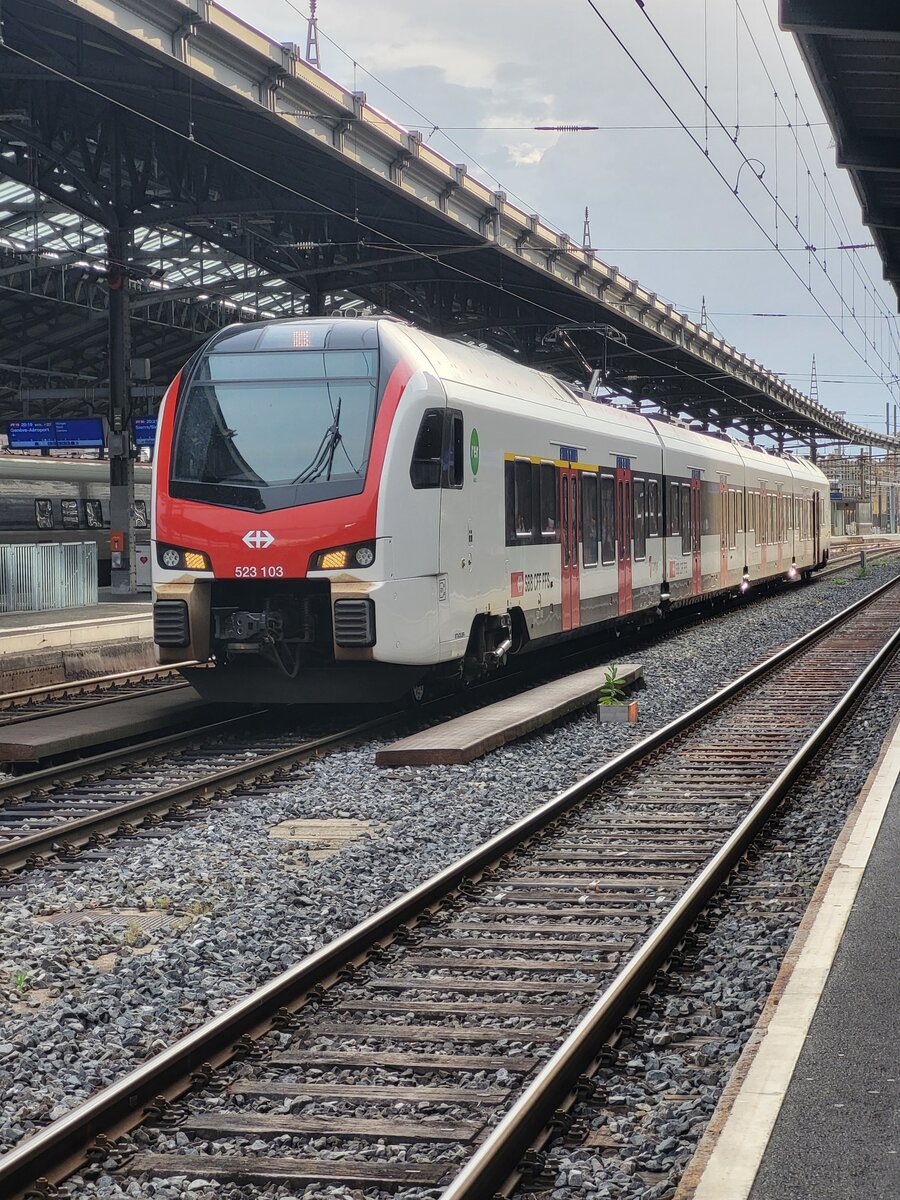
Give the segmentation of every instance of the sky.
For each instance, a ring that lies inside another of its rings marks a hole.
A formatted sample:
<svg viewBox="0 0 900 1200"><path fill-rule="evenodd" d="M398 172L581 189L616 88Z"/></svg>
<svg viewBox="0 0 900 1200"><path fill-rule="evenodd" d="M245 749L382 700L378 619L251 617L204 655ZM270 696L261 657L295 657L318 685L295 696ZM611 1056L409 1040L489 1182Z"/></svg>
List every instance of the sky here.
<svg viewBox="0 0 900 1200"><path fill-rule="evenodd" d="M709 326L734 345L808 394L815 354L819 400L864 425L885 429L885 404L900 394L883 383L900 374L900 341L894 292L884 281L876 249L839 250L872 242L847 174L835 166L833 140L791 35L777 29L777 0L643 0L539 0L318 0L321 69L343 85L366 92L369 102L412 129L420 129L434 147L580 243L588 205L592 244L600 257L697 320L705 297ZM277 40L306 45L308 5L296 0L222 0L236 15ZM602 127L592 132L540 133L533 126L586 123Z"/></svg>

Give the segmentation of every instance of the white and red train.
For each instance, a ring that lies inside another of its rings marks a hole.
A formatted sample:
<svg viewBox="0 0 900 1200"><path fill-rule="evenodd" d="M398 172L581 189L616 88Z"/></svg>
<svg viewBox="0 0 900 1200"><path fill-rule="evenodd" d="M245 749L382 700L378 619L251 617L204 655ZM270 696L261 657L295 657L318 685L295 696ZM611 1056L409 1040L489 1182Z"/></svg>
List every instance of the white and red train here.
<svg viewBox="0 0 900 1200"><path fill-rule="evenodd" d="M154 634L160 662L195 660L212 665L189 674L205 694L225 699L300 702L388 699L417 687L430 676L472 677L527 649L638 619L651 620L667 607L777 578L806 576L828 559L828 481L813 463L594 401L558 380L486 350L438 338L397 321L320 318L232 326L214 336L174 380L161 406L153 488Z"/></svg>

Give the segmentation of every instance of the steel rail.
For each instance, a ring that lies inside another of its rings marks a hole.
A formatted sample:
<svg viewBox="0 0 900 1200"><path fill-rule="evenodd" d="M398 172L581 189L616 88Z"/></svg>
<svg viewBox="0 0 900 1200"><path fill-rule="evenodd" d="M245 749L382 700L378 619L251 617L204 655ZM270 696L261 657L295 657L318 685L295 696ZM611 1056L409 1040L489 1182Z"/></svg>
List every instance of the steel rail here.
<svg viewBox="0 0 900 1200"><path fill-rule="evenodd" d="M518 1100L442 1194L441 1200L484 1200L487 1196L506 1195L525 1153L546 1133L552 1116L571 1095L621 1021L636 1004L645 987L666 962L739 861L775 809L821 747L900 647L899 628L853 682L846 692L661 921Z"/></svg>
<svg viewBox="0 0 900 1200"><path fill-rule="evenodd" d="M452 864L273 979L223 1013L207 1021L163 1051L32 1136L0 1158L0 1194L16 1196L40 1178L58 1182L80 1166L92 1137L123 1133L143 1121L143 1109L157 1097L174 1098L190 1088L193 1070L221 1065L234 1055L237 1043L262 1036L280 1010L295 1011L349 964L364 961L371 950L400 933L468 880L475 880L502 855L554 821L606 782L728 702L732 698L846 622L899 583L894 579L781 649L719 690ZM651 962L663 961L670 953L655 934L651 939ZM861 690L860 678L835 711L843 712ZM537 1119L518 1117L515 1132L537 1126ZM571 1035L564 1045L567 1069L575 1059ZM900 637L899 631L877 655L879 664ZM679 905L667 929L688 919ZM467 1192L475 1200L484 1200L491 1192ZM733 865L735 838L732 834L728 860ZM697 887L693 884L687 893L696 905ZM873 662L863 675L870 679L876 669ZM779 777L780 795L789 767ZM819 729L817 744L827 735Z"/></svg>
<svg viewBox="0 0 900 1200"><path fill-rule="evenodd" d="M71 690L74 694L93 687L103 686L160 675L167 675L186 667L202 666L197 662L192 660L165 666L159 665L76 680L71 680L8 693L0 693L0 713L6 707L26 703L30 700L53 694L64 696Z"/></svg>
<svg viewBox="0 0 900 1200"><path fill-rule="evenodd" d="M82 698L73 696L70 703L48 705L46 708L39 707L31 711L16 711L25 708L25 704L0 708L0 729L5 730L17 725L22 725L75 712L82 712L88 709L119 703L126 700L155 696L174 690L180 690L190 686L186 680L149 684L144 688L132 690L118 694L89 695Z"/></svg>

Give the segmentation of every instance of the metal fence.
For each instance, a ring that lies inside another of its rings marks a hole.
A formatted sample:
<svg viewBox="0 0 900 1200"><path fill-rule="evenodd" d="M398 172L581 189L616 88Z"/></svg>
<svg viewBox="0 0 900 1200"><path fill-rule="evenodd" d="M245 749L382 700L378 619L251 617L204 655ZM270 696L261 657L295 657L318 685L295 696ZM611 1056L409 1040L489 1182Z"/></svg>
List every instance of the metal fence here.
<svg viewBox="0 0 900 1200"><path fill-rule="evenodd" d="M0 545L0 612L39 611L97 604L98 597L97 547L95 542L24 545Z"/></svg>

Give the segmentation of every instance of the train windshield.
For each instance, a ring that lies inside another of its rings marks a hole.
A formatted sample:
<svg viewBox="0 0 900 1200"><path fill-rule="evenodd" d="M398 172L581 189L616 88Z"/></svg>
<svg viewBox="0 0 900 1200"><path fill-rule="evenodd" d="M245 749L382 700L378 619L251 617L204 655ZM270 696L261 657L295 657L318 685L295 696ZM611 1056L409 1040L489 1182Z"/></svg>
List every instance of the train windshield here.
<svg viewBox="0 0 900 1200"><path fill-rule="evenodd" d="M239 507L268 509L358 493L364 488L378 395L378 351L373 349L242 350L231 341L203 356L194 369L186 395L180 400L171 479L176 494Z"/></svg>

